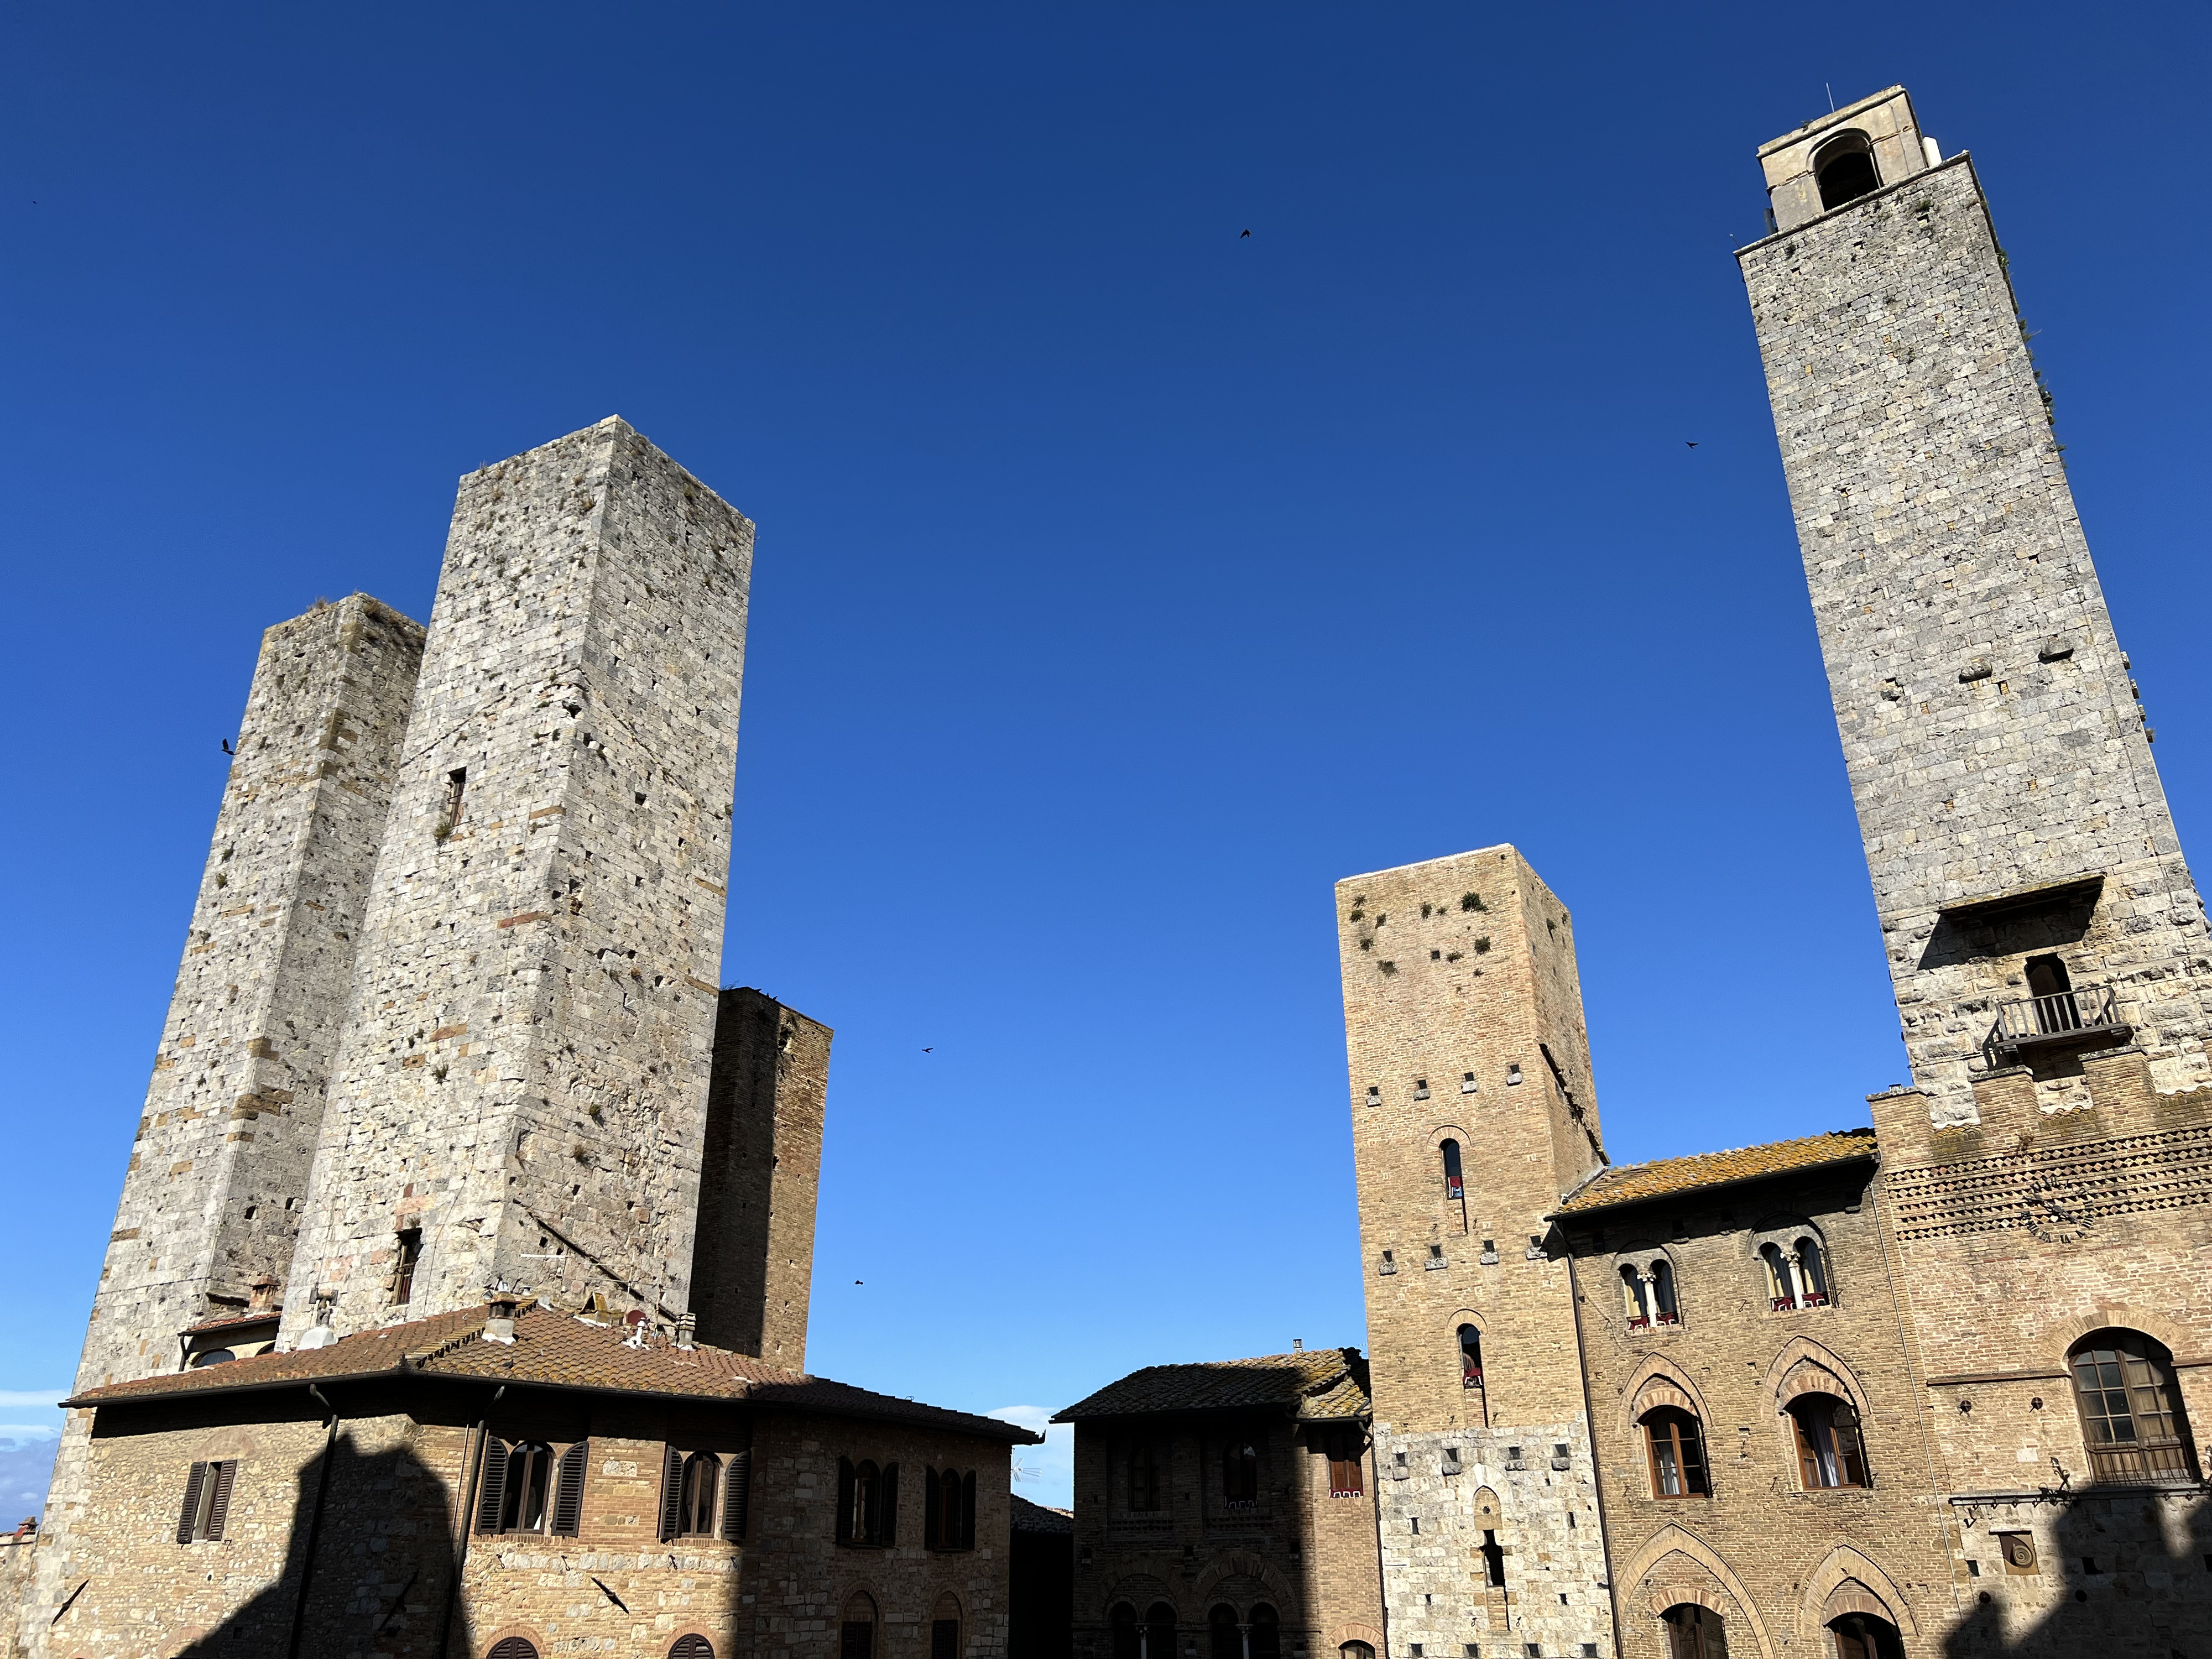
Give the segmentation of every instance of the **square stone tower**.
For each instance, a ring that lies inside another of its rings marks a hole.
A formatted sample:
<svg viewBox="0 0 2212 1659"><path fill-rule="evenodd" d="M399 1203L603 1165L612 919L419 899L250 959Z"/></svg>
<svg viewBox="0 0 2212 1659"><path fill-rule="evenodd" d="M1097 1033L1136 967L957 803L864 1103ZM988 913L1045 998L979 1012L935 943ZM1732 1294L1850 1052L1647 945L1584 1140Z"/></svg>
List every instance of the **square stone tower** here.
<svg viewBox="0 0 2212 1659"><path fill-rule="evenodd" d="M246 1309L256 1280L283 1281L289 1270L369 886L421 658L422 629L363 593L271 627L264 634L95 1299L76 1382L79 1389L177 1369L187 1327Z"/></svg>
<svg viewBox="0 0 2212 1659"><path fill-rule="evenodd" d="M2206 921L2167 810L2128 659L2118 646L2087 550L2002 249L1969 156L1942 158L1895 87L1777 138L1759 149L1777 231L1740 252L1913 1079L1937 1126L1974 1121L1974 1082L2002 1072L2032 1078L2046 1109L2088 1103L2080 1054L2132 1042L2144 1049L2156 1088L2171 1091L2205 1082Z"/></svg>
<svg viewBox="0 0 2212 1659"><path fill-rule="evenodd" d="M1382 1569L1393 1659L1419 1642L1425 1653L1457 1657L1470 1643L1537 1644L1547 1653L1612 1652L1613 1636L1569 1263L1553 1249L1552 1216L1562 1197L1604 1166L1569 914L1514 848L1502 846L1346 879L1336 890L1369 1336Z"/></svg>
<svg viewBox="0 0 2212 1659"><path fill-rule="evenodd" d="M462 480L387 827L374 874L279 1340L283 1346L474 1304L500 1279L580 1304L592 1293L672 1319L686 1310L716 1007L753 526L619 419L610 419Z"/></svg>

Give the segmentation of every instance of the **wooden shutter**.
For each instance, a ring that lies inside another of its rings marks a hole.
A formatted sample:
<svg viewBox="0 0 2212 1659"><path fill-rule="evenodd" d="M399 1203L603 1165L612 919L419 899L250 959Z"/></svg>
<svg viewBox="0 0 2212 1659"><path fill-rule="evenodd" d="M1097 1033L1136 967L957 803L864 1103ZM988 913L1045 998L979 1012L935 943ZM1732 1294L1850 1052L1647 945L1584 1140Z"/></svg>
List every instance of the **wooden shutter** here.
<svg viewBox="0 0 2212 1659"><path fill-rule="evenodd" d="M897 1482L898 1467L896 1462L887 1462L883 1467L879 1483L875 1535L870 1541L887 1547L895 1545L897 1516Z"/></svg>
<svg viewBox="0 0 2212 1659"><path fill-rule="evenodd" d="M478 1533L495 1533L499 1530L506 1485L507 1449L504 1441L495 1436L488 1436L485 1442L476 1528Z"/></svg>
<svg viewBox="0 0 2212 1659"><path fill-rule="evenodd" d="M746 1449L734 1454L730 1460L726 1476L723 1513L723 1537L729 1541L739 1541L744 1536L748 1519L750 1453Z"/></svg>
<svg viewBox="0 0 2212 1659"><path fill-rule="evenodd" d="M933 1621L931 1638L931 1659L958 1659L959 1648L958 1637L959 1626L957 1620L939 1619Z"/></svg>
<svg viewBox="0 0 2212 1659"><path fill-rule="evenodd" d="M835 1537L838 1543L860 1542L853 1537L851 1526L854 1487L854 1468L849 1458L841 1456L838 1461Z"/></svg>
<svg viewBox="0 0 2212 1659"><path fill-rule="evenodd" d="M580 1531L580 1510L589 1459L588 1440L580 1440L562 1454L558 1464L550 1531L556 1535L576 1536Z"/></svg>
<svg viewBox="0 0 2212 1659"><path fill-rule="evenodd" d="M195 1462L191 1465L176 1535L179 1544L188 1544L192 1541L200 1496L207 1474L207 1464L204 1462Z"/></svg>
<svg viewBox="0 0 2212 1659"><path fill-rule="evenodd" d="M238 1465L236 1460L225 1460L209 1465L209 1473L214 1483L204 1538L219 1541L222 1537L230 1496Z"/></svg>
<svg viewBox="0 0 2212 1659"><path fill-rule="evenodd" d="M940 1517L943 1484L938 1471L933 1467L925 1466L925 1504L923 1543L926 1547L950 1547L953 1540L944 1537Z"/></svg>
<svg viewBox="0 0 2212 1659"><path fill-rule="evenodd" d="M1834 1408L1832 1419L1836 1450L1838 1480L1844 1486L1864 1487L1869 1485L1856 1413L1850 1404L1839 1401Z"/></svg>
<svg viewBox="0 0 2212 1659"><path fill-rule="evenodd" d="M961 1480L961 1521L958 1544L962 1549L973 1549L975 1540L976 1473L969 1470Z"/></svg>
<svg viewBox="0 0 2212 1659"><path fill-rule="evenodd" d="M665 1446L662 1476L659 1528L659 1537L664 1541L675 1538L680 1532L684 1458L674 1446Z"/></svg>
<svg viewBox="0 0 2212 1659"><path fill-rule="evenodd" d="M1819 1455L1807 1425L1803 1409L1792 1409L1788 1413L1791 1419L1801 1464L1801 1479L1805 1490L1820 1490L1825 1486Z"/></svg>

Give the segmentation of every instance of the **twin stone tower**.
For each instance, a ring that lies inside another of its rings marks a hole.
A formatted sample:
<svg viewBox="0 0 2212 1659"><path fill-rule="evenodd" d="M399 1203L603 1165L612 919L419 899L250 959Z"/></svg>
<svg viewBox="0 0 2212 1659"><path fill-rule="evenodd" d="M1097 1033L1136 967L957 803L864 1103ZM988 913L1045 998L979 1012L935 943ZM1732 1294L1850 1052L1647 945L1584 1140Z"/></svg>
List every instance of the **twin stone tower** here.
<svg viewBox="0 0 2212 1659"><path fill-rule="evenodd" d="M170 1370L235 1335L293 1346L479 1304L495 1284L644 1317L795 1370L803 1367L830 1032L756 991L719 989L753 525L620 420L613 417L462 480L428 630L362 594L272 627L264 636L76 1382L82 1389Z"/></svg>

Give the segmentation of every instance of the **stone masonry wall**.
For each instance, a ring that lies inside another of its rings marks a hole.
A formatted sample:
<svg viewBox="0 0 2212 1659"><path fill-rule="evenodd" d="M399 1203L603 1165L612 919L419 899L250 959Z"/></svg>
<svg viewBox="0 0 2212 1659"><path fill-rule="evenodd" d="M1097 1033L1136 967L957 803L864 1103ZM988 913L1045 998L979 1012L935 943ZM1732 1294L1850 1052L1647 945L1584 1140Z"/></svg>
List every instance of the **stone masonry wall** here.
<svg viewBox="0 0 2212 1659"><path fill-rule="evenodd" d="M368 886L421 657L422 628L364 594L275 625L264 633L88 1328L76 1386L88 1388L177 1369L183 1328L246 1300L255 1277L283 1278L289 1269ZM85 1491L88 1413L70 1413L50 1486L35 1591L25 1606L26 1631L67 1591Z"/></svg>
<svg viewBox="0 0 2212 1659"><path fill-rule="evenodd" d="M803 1371L831 1031L756 990L738 988L721 993L715 1030L691 1285L700 1340Z"/></svg>
<svg viewBox="0 0 2212 1659"><path fill-rule="evenodd" d="M1391 1659L1407 1659L1412 1645L1460 1659L1466 1644L1521 1630L1550 1652L1612 1651L1601 1534L1588 1505L1592 1477L1569 1266L1551 1247L1551 1212L1603 1158L1570 926L1565 908L1514 849L1504 846L1347 879L1337 890L1378 1462L1378 1505ZM1485 1531L1515 1554L1506 1602L1483 1589ZM1468 1323L1481 1334L1481 1387L1464 1385L1457 1329ZM1447 1138L1461 1146L1464 1197L1449 1195L1439 1147Z"/></svg>
<svg viewBox="0 0 2212 1659"><path fill-rule="evenodd" d="M296 1342L323 1292L341 1332L469 1305L498 1277L578 1305L592 1292L671 1318L685 1309L721 942L752 526L625 424L613 418L462 480L387 834L378 862L280 1343ZM410 1304L393 1304L396 1235L419 1228L422 1250Z"/></svg>
<svg viewBox="0 0 2212 1659"><path fill-rule="evenodd" d="M1972 1081L1996 1001L2024 997L2021 957L2035 948L2060 948L2076 986L2112 982L2165 1091L2203 1082L2205 923L2150 756L2149 735L2087 549L1990 216L1970 160L1960 155L1741 252L1819 632L1914 1075L1940 1124L1972 1120ZM1982 939L1938 919L1942 907L2101 873L2103 894L2087 918L2052 917L2017 937Z"/></svg>

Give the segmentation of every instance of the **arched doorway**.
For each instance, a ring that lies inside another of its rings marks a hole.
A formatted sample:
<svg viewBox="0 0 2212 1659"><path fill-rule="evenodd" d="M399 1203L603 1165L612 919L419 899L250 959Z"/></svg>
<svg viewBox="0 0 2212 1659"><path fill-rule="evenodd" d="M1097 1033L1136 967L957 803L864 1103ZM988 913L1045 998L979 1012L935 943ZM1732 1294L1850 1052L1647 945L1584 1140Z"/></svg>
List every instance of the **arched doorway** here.
<svg viewBox="0 0 2212 1659"><path fill-rule="evenodd" d="M1881 1618L1865 1613L1850 1613L1829 1622L1827 1628L1834 1636L1837 1659L1905 1659L1902 1640L1895 1626Z"/></svg>
<svg viewBox="0 0 2212 1659"><path fill-rule="evenodd" d="M1720 1614L1695 1602L1685 1602L1669 1607L1661 1615L1668 1641L1668 1659L1728 1659L1724 1622Z"/></svg>

